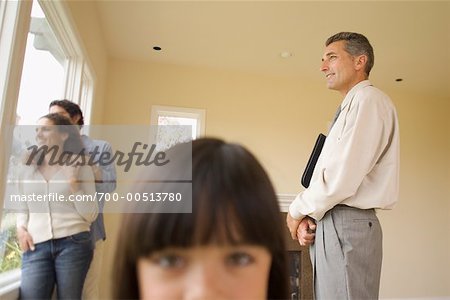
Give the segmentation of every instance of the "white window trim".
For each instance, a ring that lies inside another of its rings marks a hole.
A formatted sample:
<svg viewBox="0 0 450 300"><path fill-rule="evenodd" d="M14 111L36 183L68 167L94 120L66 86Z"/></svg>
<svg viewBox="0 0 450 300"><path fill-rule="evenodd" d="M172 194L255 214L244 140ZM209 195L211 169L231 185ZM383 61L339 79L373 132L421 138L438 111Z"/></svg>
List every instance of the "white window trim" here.
<svg viewBox="0 0 450 300"><path fill-rule="evenodd" d="M170 106L152 105L151 112L151 125L158 126L158 116L168 116L177 117L192 118L197 119L198 123L196 135L197 139L198 138L205 135L206 115L206 109L200 109L181 107Z"/></svg>
<svg viewBox="0 0 450 300"><path fill-rule="evenodd" d="M31 17L32 1L2 1L0 5L0 92L1 90L0 99L1 110L0 119L0 154L0 178L6 178L6 167L8 163L12 136L12 131L7 129L15 123L17 104L27 39ZM0 275L0 298L5 299L16 299L18 295L21 271L17 269ZM6 182L0 179L0 195L4 195ZM3 197L0 197L0 225L2 217Z"/></svg>
<svg viewBox="0 0 450 300"><path fill-rule="evenodd" d="M0 67L0 89L3 93L0 96L1 113L0 118L0 166L0 178L6 178L6 171L12 138L11 131L6 129L15 123L18 97L28 34L31 20L31 11L33 2L29 0L22 1L0 1ZM66 67L66 75L64 97L78 103L83 102L83 109L86 121L89 122L91 118L90 107L92 102L96 77L81 40L74 28L70 13L63 1L38 1L47 19L63 49L69 62ZM20 268L0 274L0 299L17 299L20 285ZM0 196L5 193L5 181L0 179ZM0 225L2 216L3 197L0 197ZM87 84L87 91L82 92L83 84Z"/></svg>
<svg viewBox="0 0 450 300"><path fill-rule="evenodd" d="M38 0L39 4L45 14L50 26L54 31L55 35L65 54L68 62L66 66L66 73L64 98L75 102L80 105L84 115L85 124L90 124L91 118L91 106L93 100L96 75L88 56L81 38L76 30L72 25L74 22L67 7L67 4L62 1L46 1ZM87 85L87 91L83 92L84 85Z"/></svg>
<svg viewBox="0 0 450 300"><path fill-rule="evenodd" d="M79 104L83 113L84 123L87 125L91 124L92 116L92 108L94 96L95 83L94 76L91 71L92 69L85 65L83 69L83 73L81 81L81 86L79 100ZM87 128L84 133L89 135L89 128Z"/></svg>
<svg viewBox="0 0 450 300"><path fill-rule="evenodd" d="M0 66L0 91L4 91L0 99L2 107L0 118L0 138L1 144L0 149L3 156L0 157L0 178L6 178L7 156L10 150L11 132L7 128L15 123L16 110L27 39L31 18L32 1L1 1L0 6ZM91 114L91 105L94 93L95 76L81 39L73 27L74 23L64 1L38 1L49 23L62 47L64 53L68 54L68 59L65 98L79 103L83 95L81 93L83 78L89 89L85 94L91 99L83 99L83 108L86 124L90 124ZM4 194L4 182L0 181L0 194ZM3 207L3 200L0 196L0 207Z"/></svg>
<svg viewBox="0 0 450 300"><path fill-rule="evenodd" d="M15 269L1 274L0 279L0 298L3 299L18 299L19 295L20 282L21 274L21 270L19 269Z"/></svg>
<svg viewBox="0 0 450 300"><path fill-rule="evenodd" d="M1 113L0 118L0 154L0 178L6 178L6 168L9 156L12 137L12 131L7 128L15 124L17 104L18 97L23 64L25 53L27 37L30 24L30 18L32 2L28 1L1 1L0 10L0 89L3 93L0 96ZM5 184L4 180L0 180L0 192L3 196L5 189ZM3 197L0 197L0 212L3 205ZM0 213L0 223L2 214ZM23 20L18 23L17 20Z"/></svg>

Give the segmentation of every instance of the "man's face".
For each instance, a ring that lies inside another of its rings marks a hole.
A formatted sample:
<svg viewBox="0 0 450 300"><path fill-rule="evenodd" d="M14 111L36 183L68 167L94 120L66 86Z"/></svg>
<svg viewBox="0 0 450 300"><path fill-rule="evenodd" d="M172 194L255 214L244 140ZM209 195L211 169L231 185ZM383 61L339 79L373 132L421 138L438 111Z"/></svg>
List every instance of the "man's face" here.
<svg viewBox="0 0 450 300"><path fill-rule="evenodd" d="M322 59L322 63L320 69L325 75L328 88L339 91L344 95L359 81L358 72L360 68L357 61L357 57L352 57L349 53L345 51L345 41L338 41L333 43L332 43L326 47Z"/></svg>
<svg viewBox="0 0 450 300"><path fill-rule="evenodd" d="M56 113L68 118L69 118L72 124L76 124L76 122L73 117L72 119L70 115L63 107L56 105L50 106L49 113Z"/></svg>

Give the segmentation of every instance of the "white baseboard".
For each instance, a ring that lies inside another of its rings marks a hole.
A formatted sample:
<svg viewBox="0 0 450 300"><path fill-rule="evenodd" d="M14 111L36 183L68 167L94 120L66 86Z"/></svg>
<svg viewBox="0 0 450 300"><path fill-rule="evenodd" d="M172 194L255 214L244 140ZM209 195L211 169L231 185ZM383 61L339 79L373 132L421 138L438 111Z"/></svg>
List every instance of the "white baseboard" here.
<svg viewBox="0 0 450 300"><path fill-rule="evenodd" d="M296 196L296 194L277 194L277 196L281 212L288 212L288 210L289 206Z"/></svg>

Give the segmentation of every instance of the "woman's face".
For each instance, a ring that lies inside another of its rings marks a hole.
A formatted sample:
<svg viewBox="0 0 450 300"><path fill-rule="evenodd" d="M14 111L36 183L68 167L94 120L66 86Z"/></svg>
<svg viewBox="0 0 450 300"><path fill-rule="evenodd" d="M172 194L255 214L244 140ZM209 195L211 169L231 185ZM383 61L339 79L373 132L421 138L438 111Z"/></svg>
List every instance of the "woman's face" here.
<svg viewBox="0 0 450 300"><path fill-rule="evenodd" d="M272 259L268 250L262 246L244 245L229 245L223 246L211 245L188 248L169 248L153 253L147 258L138 259L137 268L140 291L140 298L145 299L254 299L267 299L267 294L269 273Z"/></svg>
<svg viewBox="0 0 450 300"><path fill-rule="evenodd" d="M46 118L42 118L38 120L38 125L36 129L36 141L39 146L46 146L51 147L56 145L62 149L64 142L67 137L67 134L62 133L58 130L57 126L54 125L52 121Z"/></svg>

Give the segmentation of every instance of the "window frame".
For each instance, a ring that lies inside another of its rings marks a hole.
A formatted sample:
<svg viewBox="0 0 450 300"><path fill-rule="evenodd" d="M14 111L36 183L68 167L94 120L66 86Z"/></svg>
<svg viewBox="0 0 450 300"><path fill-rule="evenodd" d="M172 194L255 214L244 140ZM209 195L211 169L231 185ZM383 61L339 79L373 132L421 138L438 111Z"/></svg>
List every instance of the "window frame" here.
<svg viewBox="0 0 450 300"><path fill-rule="evenodd" d="M11 150L12 131L7 128L15 123L15 119L23 62L25 54L26 42L30 24L32 3L31 1L2 1L0 5L0 65L4 67L0 69L0 106L0 139L2 142L0 146L1 153L4 153L0 157L0 178L4 178L0 182L0 192L2 196L5 193L6 177L9 154ZM3 197L0 197L0 223L2 220Z"/></svg>
<svg viewBox="0 0 450 300"><path fill-rule="evenodd" d="M9 154L11 150L12 131L7 128L16 122L15 120L20 83L28 33L30 25L32 1L2 1L0 4L0 67L0 100L0 152L4 154L0 156L0 179L0 194L4 195L6 184L6 179L7 167L9 160ZM20 270L16 269L0 274L0 297L18 298L18 289L20 285ZM0 225L2 221L4 197L0 197Z"/></svg>
<svg viewBox="0 0 450 300"><path fill-rule="evenodd" d="M12 132L8 127L15 124L16 112L27 39L30 27L33 0L24 0L22 1L0 1L0 67L0 128L0 148L2 155L0 155L0 179L0 194L4 195L6 184L6 176L9 154L11 150ZM47 20L61 46L66 58L64 88L64 97L79 104L84 112L86 123L90 124L92 102L95 89L96 76L85 50L84 45L76 30L75 24L72 19L67 4L62 1L50 1L36 0L45 14ZM20 269L0 273L0 297L17 298L20 284ZM0 197L0 225L3 217L3 197Z"/></svg>
<svg viewBox="0 0 450 300"><path fill-rule="evenodd" d="M48 22L61 46L66 58L65 74L66 74L65 82L64 97L79 104L83 112L85 123L89 125L91 118L91 110L96 78L95 73L84 46L82 40L76 30L73 21L66 5L63 1L49 1L37 0L46 16Z"/></svg>

